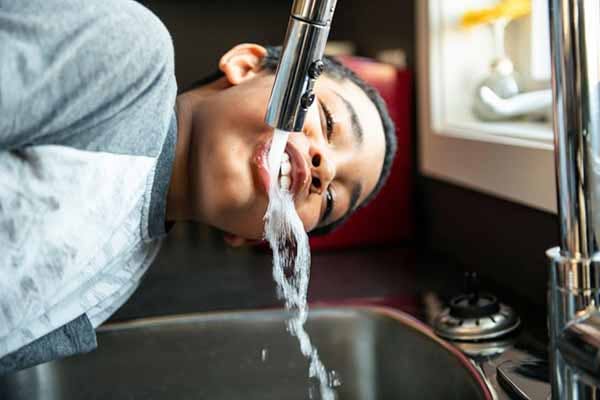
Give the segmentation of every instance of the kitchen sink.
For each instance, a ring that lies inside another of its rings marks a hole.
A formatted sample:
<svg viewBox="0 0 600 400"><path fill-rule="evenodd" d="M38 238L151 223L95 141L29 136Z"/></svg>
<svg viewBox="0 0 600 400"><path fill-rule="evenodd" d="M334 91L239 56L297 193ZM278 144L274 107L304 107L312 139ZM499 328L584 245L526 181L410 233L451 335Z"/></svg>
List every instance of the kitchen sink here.
<svg viewBox="0 0 600 400"><path fill-rule="evenodd" d="M298 342L286 332L285 323L290 314L282 310L208 313L145 319L106 325L98 330L98 349L94 352L41 365L0 378L0 400L138 399L277 400L319 398L317 382L308 378L308 361L300 354ZM424 399L491 399L490 393L473 366L461 353L438 338L425 326L406 314L384 307L312 308L306 326L326 367L335 371L333 379L342 383L337 389L338 400Z"/></svg>

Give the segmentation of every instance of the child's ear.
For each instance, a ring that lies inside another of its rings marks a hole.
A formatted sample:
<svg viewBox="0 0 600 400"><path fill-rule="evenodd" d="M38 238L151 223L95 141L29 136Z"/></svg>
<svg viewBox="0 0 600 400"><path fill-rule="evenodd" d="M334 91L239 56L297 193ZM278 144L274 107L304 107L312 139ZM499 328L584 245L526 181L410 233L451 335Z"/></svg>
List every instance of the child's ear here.
<svg viewBox="0 0 600 400"><path fill-rule="evenodd" d="M262 242L262 240L256 240L243 238L239 236L232 234L228 233L224 233L224 239L225 243L232 247L239 247L247 245L256 245Z"/></svg>
<svg viewBox="0 0 600 400"><path fill-rule="evenodd" d="M267 50L260 45L247 43L237 45L223 55L220 60L219 64L219 68L223 73L227 79L230 85L236 85L252 78L261 70L261 65L262 59L267 55Z"/></svg>

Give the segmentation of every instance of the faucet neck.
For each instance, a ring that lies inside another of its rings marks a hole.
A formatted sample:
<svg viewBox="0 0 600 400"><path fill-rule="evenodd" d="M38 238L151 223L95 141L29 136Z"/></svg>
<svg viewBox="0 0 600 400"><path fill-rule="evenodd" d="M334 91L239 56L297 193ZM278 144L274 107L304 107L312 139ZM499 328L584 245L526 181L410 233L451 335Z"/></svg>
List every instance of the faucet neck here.
<svg viewBox="0 0 600 400"><path fill-rule="evenodd" d="M591 257L598 249L598 235L600 220L599 210L596 209L600 203L600 120L600 93L598 89L600 78L598 61L600 53L600 27L597 22L600 15L600 3L595 0L549 0L552 62L553 116L555 143L555 160L561 243L561 252L572 257Z"/></svg>

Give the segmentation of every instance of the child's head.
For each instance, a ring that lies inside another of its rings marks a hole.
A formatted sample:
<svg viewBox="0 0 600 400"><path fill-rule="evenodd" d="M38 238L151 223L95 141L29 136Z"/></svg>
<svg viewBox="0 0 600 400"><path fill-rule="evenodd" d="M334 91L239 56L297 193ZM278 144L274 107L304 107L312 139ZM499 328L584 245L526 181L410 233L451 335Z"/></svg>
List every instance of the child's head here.
<svg viewBox="0 0 600 400"><path fill-rule="evenodd" d="M266 172L263 167L263 159L274 130L263 122L279 56L279 48L266 48L253 44L241 44L228 51L220 60L218 73L196 84L178 96L179 109L188 111L191 125L187 189L190 205L189 218L202 221L226 232L231 242L241 243L246 239L258 239L262 237L264 223L263 218L268 202ZM350 214L370 200L379 190L388 176L396 148L395 131L384 103L376 92L348 69L333 59L325 58L325 73L318 79L315 89L316 99L307 114L303 132L290 133L286 150L291 160L291 186L297 211L307 231L324 232L344 221Z"/></svg>

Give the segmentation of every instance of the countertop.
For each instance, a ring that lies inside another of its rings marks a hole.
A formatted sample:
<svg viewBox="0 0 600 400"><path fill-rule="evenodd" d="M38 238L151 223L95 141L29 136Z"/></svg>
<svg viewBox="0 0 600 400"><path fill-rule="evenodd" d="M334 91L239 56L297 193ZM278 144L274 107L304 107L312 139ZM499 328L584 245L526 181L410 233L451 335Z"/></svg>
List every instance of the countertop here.
<svg viewBox="0 0 600 400"><path fill-rule="evenodd" d="M169 234L157 258L144 277L138 289L130 299L110 320L117 321L150 316L196 312L280 307L283 303L278 299L272 275L272 258L269 250L262 248L228 248L216 232L192 225L179 225ZM350 299L407 298L407 305L414 305L414 301L425 288L415 284L416 263L414 251L407 247L389 246L376 249L358 249L312 253L312 260L309 299L312 303L344 301ZM416 313L417 309L407 310Z"/></svg>
<svg viewBox="0 0 600 400"><path fill-rule="evenodd" d="M270 251L259 248L229 248L215 231L193 224L177 224L168 236L157 258L144 277L139 287L127 303L111 317L110 322L154 316L226 310L237 310L282 307L282 301L278 299L272 275L272 260ZM417 251L409 245L375 247L316 252L312 253L311 280L309 290L309 302L314 306L325 304L376 304L392 306L428 322L435 311L430 307L442 307L443 303L463 291L463 271L447 259L422 251ZM492 282L482 282L482 291L491 290L504 302L515 308L522 318L525 330L543 346L546 336L544 312L513 296L510 289L496 288Z"/></svg>

